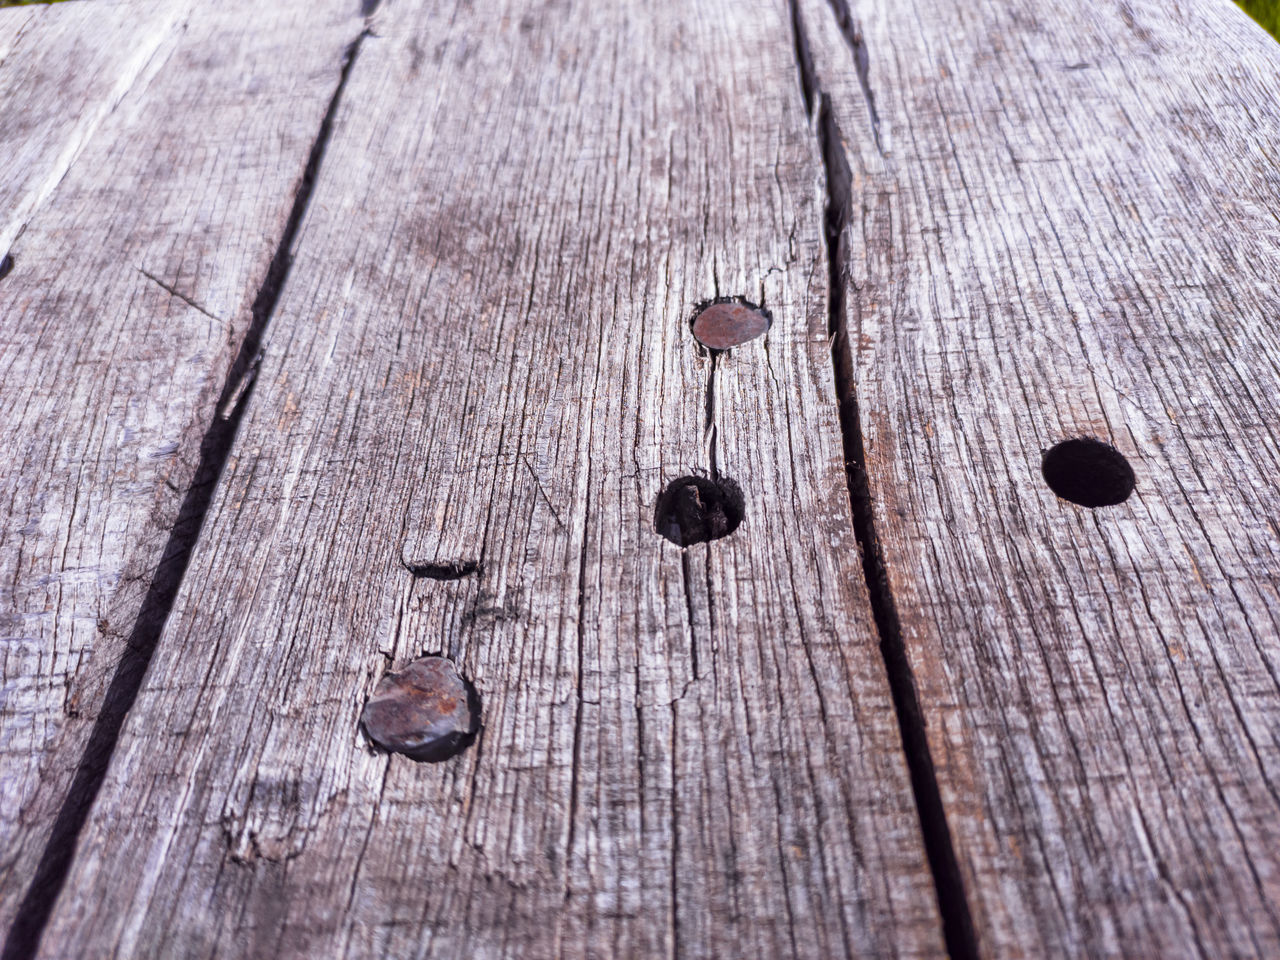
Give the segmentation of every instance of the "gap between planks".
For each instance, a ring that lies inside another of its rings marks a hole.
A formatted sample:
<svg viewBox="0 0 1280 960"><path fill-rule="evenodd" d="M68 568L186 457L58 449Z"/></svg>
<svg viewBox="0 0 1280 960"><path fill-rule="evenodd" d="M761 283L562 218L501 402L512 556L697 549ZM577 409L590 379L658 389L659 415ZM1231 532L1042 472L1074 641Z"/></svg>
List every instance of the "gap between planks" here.
<svg viewBox="0 0 1280 960"><path fill-rule="evenodd" d="M849 496L876 630L894 705L949 955L957 960L970 960L979 956L976 934L926 735L924 718L874 518L873 494L865 464L865 452L848 325L846 232L851 216L852 175L828 95L819 85L798 0L788 0L801 90L822 157L827 189L824 231L827 246L829 326L828 331ZM865 100L875 149L883 154L873 92L870 85L868 52L844 0L827 0L843 36L847 42Z"/></svg>
<svg viewBox="0 0 1280 960"><path fill-rule="evenodd" d="M140 689L183 580L252 391L262 342L292 265L292 247L305 214L348 77L365 39L372 34L367 21L364 29L346 49L338 81L318 129L283 232L252 308L252 319L226 379L211 422L201 441L199 462L132 629L124 653L116 667L67 794L59 810L32 879L0 951L0 960L25 960L34 956L70 869L79 838L104 779L122 729ZM375 11L378 0L363 0L366 18ZM168 290L164 283L145 271L139 271Z"/></svg>

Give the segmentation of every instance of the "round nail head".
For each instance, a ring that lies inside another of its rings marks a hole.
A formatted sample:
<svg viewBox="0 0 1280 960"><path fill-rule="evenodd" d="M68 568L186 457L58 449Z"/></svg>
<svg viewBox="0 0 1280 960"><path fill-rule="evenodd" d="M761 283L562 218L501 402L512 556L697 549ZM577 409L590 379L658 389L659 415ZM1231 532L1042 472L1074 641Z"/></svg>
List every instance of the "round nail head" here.
<svg viewBox="0 0 1280 960"><path fill-rule="evenodd" d="M479 729L479 702L474 690L457 672L452 662L444 658L431 656L414 661L399 672L384 674L366 705L361 717L361 724L371 741L384 750L400 753L417 761L436 762L450 758L467 746Z"/></svg>
<svg viewBox="0 0 1280 960"><path fill-rule="evenodd" d="M766 311L744 301L721 301L706 306L694 318L692 328L696 339L705 346L714 350L724 350L740 345L761 335L769 329L770 319Z"/></svg>

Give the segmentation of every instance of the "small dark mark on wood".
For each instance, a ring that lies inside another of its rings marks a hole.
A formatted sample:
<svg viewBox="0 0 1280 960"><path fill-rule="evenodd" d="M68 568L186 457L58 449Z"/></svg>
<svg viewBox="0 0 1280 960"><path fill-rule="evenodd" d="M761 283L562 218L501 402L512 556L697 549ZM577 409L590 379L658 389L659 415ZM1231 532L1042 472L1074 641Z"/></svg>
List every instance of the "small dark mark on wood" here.
<svg viewBox="0 0 1280 960"><path fill-rule="evenodd" d="M441 762L454 756L471 743L479 729L481 710L479 696L474 687L458 673L453 663L444 657L430 656L412 662L402 671L384 675L362 712L360 725L374 745L386 751L400 753L418 762Z"/></svg>
<svg viewBox="0 0 1280 960"><path fill-rule="evenodd" d="M745 508L743 495L738 485L729 478L710 478L687 476L674 481L659 496L655 509L655 529L660 535L681 547L722 538L735 531L742 522Z"/></svg>
<svg viewBox="0 0 1280 960"><path fill-rule="evenodd" d="M723 351L747 342L765 333L771 325L772 319L768 311L741 298L720 298L700 306L691 323L692 331L699 342L714 351Z"/></svg>
<svg viewBox="0 0 1280 960"><path fill-rule="evenodd" d="M2 280L10 274L14 266L14 259L12 254L7 254L0 258L0 280Z"/></svg>
<svg viewBox="0 0 1280 960"><path fill-rule="evenodd" d="M148 279L154 282L172 296L182 301L207 317L221 324L222 320L193 299L180 292L171 285L166 283L145 269L139 268L138 272Z"/></svg>
<svg viewBox="0 0 1280 960"><path fill-rule="evenodd" d="M1064 441L1056 445L1045 454L1042 461L1042 474L1049 487L1058 497L1088 508L1117 505L1127 500L1134 490L1136 481L1132 468L1123 454L1107 443L1092 438L1080 437Z"/></svg>
<svg viewBox="0 0 1280 960"><path fill-rule="evenodd" d="M435 562L417 563L402 559L402 564L414 577L425 578L441 581L456 580L482 572L482 564L477 561L465 561L459 560L444 562Z"/></svg>
<svg viewBox="0 0 1280 960"><path fill-rule="evenodd" d="M472 608L462 615L461 621L464 626L473 626L477 624L493 624L501 622L512 622L520 620L522 616L521 610L515 603L502 603L494 602L497 598L481 590Z"/></svg>

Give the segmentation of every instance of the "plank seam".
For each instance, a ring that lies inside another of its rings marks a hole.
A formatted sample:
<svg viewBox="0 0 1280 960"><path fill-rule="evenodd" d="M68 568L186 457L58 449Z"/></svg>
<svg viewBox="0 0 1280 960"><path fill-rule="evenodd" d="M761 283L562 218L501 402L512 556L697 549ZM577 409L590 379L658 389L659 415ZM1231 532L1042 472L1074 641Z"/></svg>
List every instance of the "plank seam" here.
<svg viewBox="0 0 1280 960"><path fill-rule="evenodd" d="M875 527L873 498L865 465L865 452L848 329L846 286L846 228L852 213L852 174L828 95L820 86L797 0L789 2L802 97L821 152L826 194L824 233L828 265L828 330L848 491L871 608L897 719L927 857L934 882L948 956L960 960L975 960L979 955L976 934L927 739L925 718L921 707L881 546ZM860 32L843 0L827 0L853 58L869 113L875 148L882 154L878 117L869 80L869 57Z"/></svg>
<svg viewBox="0 0 1280 960"><path fill-rule="evenodd" d="M34 957L70 870L81 833L104 780L127 716L136 700L182 582L252 393L262 339L277 305L292 263L292 247L306 210L332 131L334 118L346 84L365 37L372 35L367 24L345 51L339 78L311 147L281 238L253 303L251 321L224 384L214 415L201 441L199 462L99 711L72 781L0 953L0 960L27 960Z"/></svg>

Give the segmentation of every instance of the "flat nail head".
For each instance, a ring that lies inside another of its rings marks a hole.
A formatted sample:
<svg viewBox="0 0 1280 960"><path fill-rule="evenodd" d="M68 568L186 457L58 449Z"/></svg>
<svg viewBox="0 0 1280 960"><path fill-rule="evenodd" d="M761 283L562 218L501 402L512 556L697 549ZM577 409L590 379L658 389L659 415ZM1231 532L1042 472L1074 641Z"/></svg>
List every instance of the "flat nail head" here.
<svg viewBox="0 0 1280 960"><path fill-rule="evenodd" d="M706 347L716 350L724 350L741 344L760 336L770 328L770 318L764 310L748 303L739 301L723 301L710 304L701 310L693 320L692 328L696 339Z"/></svg>
<svg viewBox="0 0 1280 960"><path fill-rule="evenodd" d="M361 717L361 724L373 744L387 751L400 753L417 761L436 762L450 758L467 746L478 730L480 712L478 698L473 688L458 674L452 662L444 658L432 656L413 661L401 671L384 675L366 705Z"/></svg>

